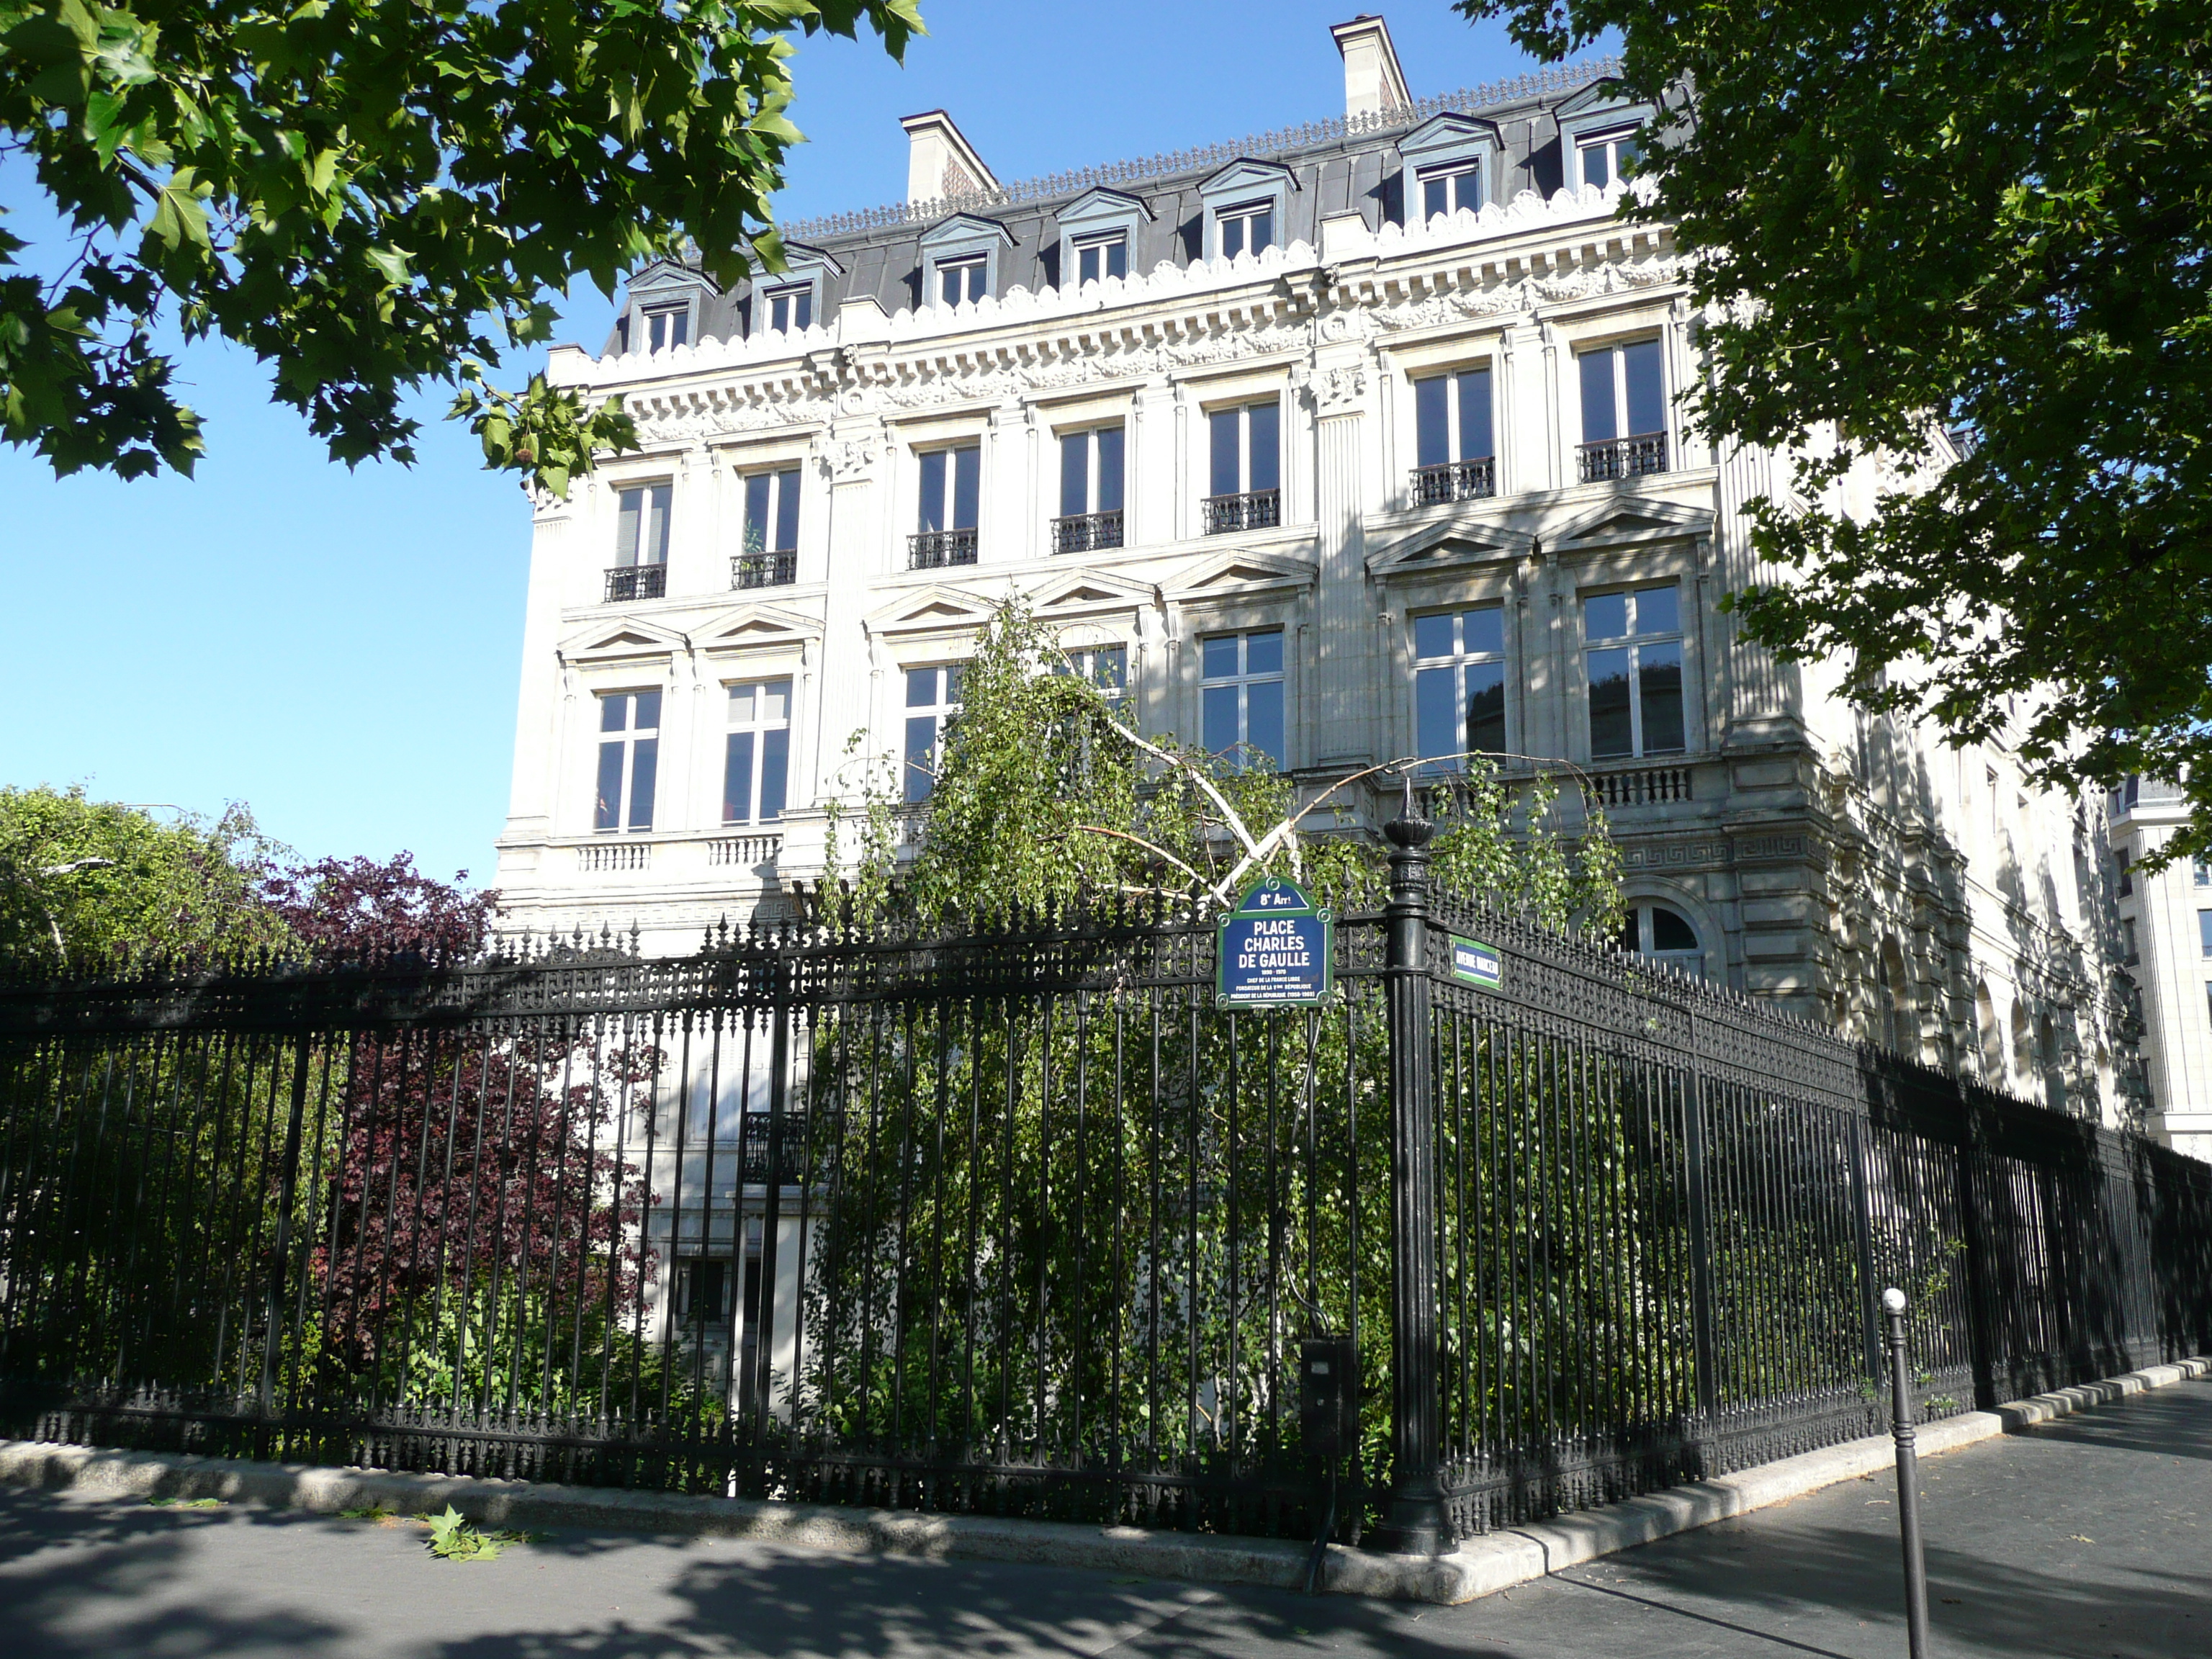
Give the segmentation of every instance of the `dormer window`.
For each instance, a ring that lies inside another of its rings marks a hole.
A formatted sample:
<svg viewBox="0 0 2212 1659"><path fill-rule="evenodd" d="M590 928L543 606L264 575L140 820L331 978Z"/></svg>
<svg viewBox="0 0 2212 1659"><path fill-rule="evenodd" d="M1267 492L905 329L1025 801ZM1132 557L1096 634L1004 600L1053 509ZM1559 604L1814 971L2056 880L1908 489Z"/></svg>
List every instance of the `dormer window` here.
<svg viewBox="0 0 2212 1659"><path fill-rule="evenodd" d="M1073 243L1078 284L1109 278L1123 278L1127 276L1127 233L1118 231L1079 239Z"/></svg>
<svg viewBox="0 0 2212 1659"><path fill-rule="evenodd" d="M1487 199L1487 183L1498 167L1501 147L1498 129L1486 119L1449 112L1426 119L1400 140L1396 147L1405 168L1406 215L1419 225L1463 210L1479 213Z"/></svg>
<svg viewBox="0 0 2212 1659"><path fill-rule="evenodd" d="M789 331L807 328L812 325L814 303L813 285L810 283L787 285L765 290L761 298L767 328L775 331Z"/></svg>
<svg viewBox="0 0 2212 1659"><path fill-rule="evenodd" d="M1602 190L1621 181L1632 168L1647 138L1646 129L1662 115L1655 104L1622 98L1620 82L1597 82L1578 91L1557 106L1565 185L1571 191L1585 185Z"/></svg>
<svg viewBox="0 0 2212 1659"><path fill-rule="evenodd" d="M642 311L647 350L653 352L687 343L690 333L690 306L688 301L675 304L648 307Z"/></svg>
<svg viewBox="0 0 2212 1659"><path fill-rule="evenodd" d="M1012 235L998 222L968 214L955 214L928 231L920 240L925 264L923 295L927 303L948 308L974 302L997 293L999 287L998 261L1001 250L1013 246Z"/></svg>
<svg viewBox="0 0 2212 1659"><path fill-rule="evenodd" d="M1601 189L1621 179L1640 155L1639 128L1625 127L1578 138L1575 146L1577 162L1577 183Z"/></svg>
<svg viewBox="0 0 2212 1659"><path fill-rule="evenodd" d="M1255 254L1275 244L1274 204L1271 200L1243 204L1223 210L1218 216L1219 257L1231 259L1245 252Z"/></svg>
<svg viewBox="0 0 2212 1659"><path fill-rule="evenodd" d="M1425 220L1462 210L1478 211L1482 204L1480 164L1470 159L1425 168L1419 172L1422 218Z"/></svg>
<svg viewBox="0 0 2212 1659"><path fill-rule="evenodd" d="M755 285L750 304L749 331L754 334L770 332L793 333L815 325L824 308L828 279L845 274L842 264L822 249L795 242L785 245L786 270L778 274L764 273Z"/></svg>
<svg viewBox="0 0 2212 1659"><path fill-rule="evenodd" d="M1126 279L1130 274L1139 226L1151 219L1152 210L1140 198L1101 186L1090 190L1055 216L1060 238L1057 283L1066 289L1108 278Z"/></svg>
<svg viewBox="0 0 2212 1659"><path fill-rule="evenodd" d="M953 259L940 260L937 264L939 302L948 307L981 299L988 290L988 258L981 253Z"/></svg>
<svg viewBox="0 0 2212 1659"><path fill-rule="evenodd" d="M1294 176L1280 164L1242 159L1217 172L1199 186L1206 208L1206 246L1209 258L1227 260L1245 254L1255 256L1285 241L1290 192L1297 187Z"/></svg>

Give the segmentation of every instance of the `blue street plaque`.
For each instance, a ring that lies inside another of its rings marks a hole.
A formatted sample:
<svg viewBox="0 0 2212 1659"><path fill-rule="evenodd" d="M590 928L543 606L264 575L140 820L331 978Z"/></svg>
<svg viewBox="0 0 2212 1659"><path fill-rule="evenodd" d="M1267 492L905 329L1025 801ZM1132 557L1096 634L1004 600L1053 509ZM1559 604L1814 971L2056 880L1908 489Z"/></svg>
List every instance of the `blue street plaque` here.
<svg viewBox="0 0 2212 1659"><path fill-rule="evenodd" d="M1278 878L1265 878L1248 888L1218 931L1217 1005L1224 1007L1298 1007L1319 1005L1333 988L1333 918L1330 912L1316 908L1297 884Z"/></svg>
<svg viewBox="0 0 2212 1659"><path fill-rule="evenodd" d="M1449 938L1452 977L1458 981L1495 991L1502 988L1503 963L1501 953L1490 945L1455 935Z"/></svg>

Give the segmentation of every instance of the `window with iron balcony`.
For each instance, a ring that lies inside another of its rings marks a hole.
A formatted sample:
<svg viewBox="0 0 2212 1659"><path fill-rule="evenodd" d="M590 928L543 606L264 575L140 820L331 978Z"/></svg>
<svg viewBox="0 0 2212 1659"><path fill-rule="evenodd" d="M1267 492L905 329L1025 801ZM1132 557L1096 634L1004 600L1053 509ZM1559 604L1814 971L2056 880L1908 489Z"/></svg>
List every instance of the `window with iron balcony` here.
<svg viewBox="0 0 2212 1659"><path fill-rule="evenodd" d="M980 445L974 444L924 452L918 457L920 483L917 531L909 538L908 568L925 569L976 563L978 552L977 525L980 495Z"/></svg>
<svg viewBox="0 0 2212 1659"><path fill-rule="evenodd" d="M1124 426L1120 422L1060 434L1060 514L1051 521L1052 551L1056 554L1118 549L1123 545Z"/></svg>
<svg viewBox="0 0 2212 1659"><path fill-rule="evenodd" d="M1616 481L1668 471L1669 460L1660 342L1652 339L1586 349L1577 354L1583 418L1583 440L1577 456L1580 483Z"/></svg>
<svg viewBox="0 0 2212 1659"><path fill-rule="evenodd" d="M796 467L752 474L744 477L744 551L732 560L732 586L743 590L790 584L795 580L801 471Z"/></svg>
<svg viewBox="0 0 2212 1659"><path fill-rule="evenodd" d="M1486 366L1413 380L1417 463L1409 480L1412 504L1418 507L1488 497L1495 493L1491 370Z"/></svg>
<svg viewBox="0 0 2212 1659"><path fill-rule="evenodd" d="M1275 526L1281 522L1279 481L1279 404L1274 398L1209 412L1210 493L1202 502L1205 533L1212 534Z"/></svg>
<svg viewBox="0 0 2212 1659"><path fill-rule="evenodd" d="M617 489L617 543L615 565L605 572L604 602L611 603L665 598L672 485L662 482Z"/></svg>

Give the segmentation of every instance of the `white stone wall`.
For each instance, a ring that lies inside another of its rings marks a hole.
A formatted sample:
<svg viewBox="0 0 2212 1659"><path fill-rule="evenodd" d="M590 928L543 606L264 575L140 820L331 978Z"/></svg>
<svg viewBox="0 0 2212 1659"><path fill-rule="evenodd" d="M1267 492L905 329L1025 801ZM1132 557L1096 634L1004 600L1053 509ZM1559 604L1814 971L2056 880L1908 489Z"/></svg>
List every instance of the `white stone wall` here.
<svg viewBox="0 0 2212 1659"><path fill-rule="evenodd" d="M2113 923L2081 805L2028 788L2002 748L1956 751L1849 707L1836 665L1785 665L1738 637L1718 599L1754 579L1743 503L1787 480L1769 456L1712 453L1672 415L1668 471L1622 483L1577 483L1577 348L1627 337L1660 339L1671 392L1698 374L1690 304L1668 238L1615 221L1617 186L1373 232L1354 214L1323 223L1327 261L1309 246L912 314L854 301L809 331L600 360L556 352L556 380L628 399L646 443L537 516L513 801L498 875L514 926L641 927L652 950L689 950L718 918L743 921L786 880L820 871L824 803L849 791L848 738L876 753L899 747L902 671L962 657L995 599L1018 588L1075 644L1123 643L1145 727L1196 734L1200 635L1255 625L1285 629L1291 769L1321 778L1413 749L1409 617L1424 607L1496 599L1507 611L1509 738L1520 753L1590 765L1577 594L1601 584L1674 579L1684 618L1688 753L1592 769L1633 796L1632 773L1676 774L1688 797L1613 810L1633 896L1678 908L1698 928L1709 975L1942 1063L1984 1064L1975 1024L1985 1000L2003 1037L1985 1062L2011 1088L2116 1115L2128 1057L2109 1009ZM1486 359L1492 366L1498 491L1492 500L1411 507L1415 374ZM790 812L766 832L719 823L721 686L775 673L795 682ZM1207 408L1263 397L1281 408L1283 525L1262 532L1202 534ZM591 833L594 694L656 686L665 692L660 799L649 837ZM1127 428L1124 549L1054 558L1047 530L1058 501L1056 428L1118 416ZM908 571L921 447L957 437L982 446L979 562L966 569ZM805 469L796 583L732 592L744 471L794 462ZM675 485L667 597L617 606L599 603L614 540L614 490L647 478Z"/></svg>

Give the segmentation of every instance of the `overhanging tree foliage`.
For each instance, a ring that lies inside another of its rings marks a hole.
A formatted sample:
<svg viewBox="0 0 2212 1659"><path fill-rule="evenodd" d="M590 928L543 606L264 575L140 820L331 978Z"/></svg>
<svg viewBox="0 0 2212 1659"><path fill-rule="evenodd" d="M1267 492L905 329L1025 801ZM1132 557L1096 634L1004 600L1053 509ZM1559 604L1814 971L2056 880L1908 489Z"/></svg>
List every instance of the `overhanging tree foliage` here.
<svg viewBox="0 0 2212 1659"><path fill-rule="evenodd" d="M2197 0L2047 0L2003 8L1839 0L1778 7L1739 0L1460 0L1469 17L1504 15L1521 45L1555 60L1611 29L1620 33L1627 83L1645 97L1695 87L1694 111L1645 161L1656 198L1638 213L1674 223L1701 298L1718 306L1704 338L1711 373L1694 406L1713 436L1745 445L1802 445L1787 494L1753 504L1758 551L1796 574L1734 598L1753 635L1796 656L1846 655L1870 702L1934 717L1960 743L2008 734L2047 781L2112 782L2131 772L2191 777L2195 823L2170 854L2212 847L2212 34ZM1918 473L1927 487L1846 517L1837 486L1855 467ZM1961 428L1966 455L1954 462L1936 428Z"/></svg>
<svg viewBox="0 0 2212 1659"><path fill-rule="evenodd" d="M708 274L724 281L781 259L768 205L798 131L787 118L793 34L873 29L896 59L921 24L913 0L307 0L298 5L226 0L0 0L0 168L34 175L75 243L0 278L0 436L39 449L61 473L101 466L127 477L191 468L202 448L199 417L173 394L174 362L156 337L167 321L189 341L219 334L248 348L273 370L276 397L301 411L337 459L411 459L418 423L401 412L404 394L428 383L452 384L489 460L560 495L599 447L623 447L634 435L617 404L591 407L535 378L520 394L497 391L484 378L506 349L541 343L555 319L550 295L586 276L608 292L638 260L696 246ZM21 264L25 240L0 228L0 267Z"/></svg>

